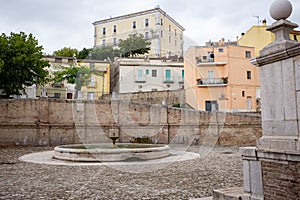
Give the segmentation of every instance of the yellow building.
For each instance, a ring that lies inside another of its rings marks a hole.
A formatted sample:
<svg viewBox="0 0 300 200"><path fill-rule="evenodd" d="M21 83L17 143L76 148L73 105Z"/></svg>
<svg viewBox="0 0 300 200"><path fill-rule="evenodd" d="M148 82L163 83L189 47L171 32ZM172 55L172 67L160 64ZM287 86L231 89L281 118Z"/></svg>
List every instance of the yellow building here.
<svg viewBox="0 0 300 200"><path fill-rule="evenodd" d="M53 76L56 71L61 71L65 68L76 66L78 67L83 66L92 69L91 79L87 85L82 87L78 94L77 98L91 100L96 100L104 94L110 94L110 63L105 61L97 60L78 60L74 57L50 56L49 55L44 57L44 61L45 60L49 61L50 67L46 69L49 71L50 76ZM50 98L67 99L74 99L76 94L75 84L71 84L66 81L51 83L43 87L38 87L36 93L37 98L42 96Z"/></svg>
<svg viewBox="0 0 300 200"><path fill-rule="evenodd" d="M258 69L250 63L249 59L254 56L254 48L234 45L222 42L220 43L214 43L210 46L200 47L192 47L188 49L185 55L184 60L186 100L186 103L195 109L209 111L224 111L235 112L256 111L257 108L256 103L259 92L259 80Z"/></svg>
<svg viewBox="0 0 300 200"><path fill-rule="evenodd" d="M109 62L104 61L92 60L78 60L78 65L83 66L89 67L92 71L91 77L89 83L85 86L82 87L81 90L79 97L84 99L91 100L95 100L99 99L102 95L111 93L110 92L110 66Z"/></svg>
<svg viewBox="0 0 300 200"><path fill-rule="evenodd" d="M242 33L241 37L238 40L238 44L242 46L246 46L255 47L255 57L259 56L259 52L266 46L271 43L275 41L275 37L274 33L271 32L266 30L267 26L266 20L263 20L263 23L260 25L256 25L251 27L246 33ZM300 41L300 31L295 31L293 30L290 35L291 39L291 40L295 40Z"/></svg>
<svg viewBox="0 0 300 200"><path fill-rule="evenodd" d="M52 82L44 86L38 86L36 92L36 96L39 97L44 97L60 99L72 99L74 98L75 90L75 85L73 84L68 84L66 80L61 82ZM69 57L55 56L48 55L43 58L43 59L47 61L49 61L50 67L46 69L49 73L50 76L53 77L55 72L64 70L63 69L63 68L73 66L75 61L73 57Z"/></svg>
<svg viewBox="0 0 300 200"><path fill-rule="evenodd" d="M109 46L113 46L117 47L120 39L124 40L127 39L130 34L140 34L144 35L144 38L151 41L151 49L148 56L153 57L163 57L174 56L183 57L183 34L184 28L172 18L164 11L158 7L156 8L126 15L116 17L112 17L107 19L97 21L93 23L95 31L94 38L94 47Z"/></svg>

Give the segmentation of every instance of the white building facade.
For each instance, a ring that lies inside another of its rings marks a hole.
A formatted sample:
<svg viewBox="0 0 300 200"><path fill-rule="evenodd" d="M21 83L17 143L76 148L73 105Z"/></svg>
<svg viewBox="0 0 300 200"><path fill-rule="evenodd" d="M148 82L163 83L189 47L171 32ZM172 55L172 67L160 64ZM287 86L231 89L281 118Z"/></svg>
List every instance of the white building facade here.
<svg viewBox="0 0 300 200"><path fill-rule="evenodd" d="M184 71L183 62L178 62L162 60L140 59L133 59L123 58L119 60L119 64L118 69L119 73L118 78L118 82L114 91L118 93L146 92L151 91L157 91L176 90L184 88Z"/></svg>

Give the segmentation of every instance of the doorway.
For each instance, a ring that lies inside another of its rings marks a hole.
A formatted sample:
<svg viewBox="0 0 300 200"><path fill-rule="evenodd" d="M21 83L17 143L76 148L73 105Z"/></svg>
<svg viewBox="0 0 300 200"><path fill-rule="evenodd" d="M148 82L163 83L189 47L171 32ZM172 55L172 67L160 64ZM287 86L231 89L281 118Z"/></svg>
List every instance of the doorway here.
<svg viewBox="0 0 300 200"><path fill-rule="evenodd" d="M248 95L247 100L247 110L252 110L252 97L249 97Z"/></svg>
<svg viewBox="0 0 300 200"><path fill-rule="evenodd" d="M205 111L211 112L215 112L218 111L218 105L217 101L205 101Z"/></svg>

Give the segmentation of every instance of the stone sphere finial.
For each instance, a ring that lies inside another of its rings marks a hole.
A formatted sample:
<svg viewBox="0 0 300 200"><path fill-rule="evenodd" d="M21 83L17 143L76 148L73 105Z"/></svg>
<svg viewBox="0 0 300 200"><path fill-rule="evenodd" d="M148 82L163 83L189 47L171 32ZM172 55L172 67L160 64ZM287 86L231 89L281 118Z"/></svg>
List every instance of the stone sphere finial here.
<svg viewBox="0 0 300 200"><path fill-rule="evenodd" d="M270 7L270 14L273 19L278 20L283 19L287 19L291 14L293 9L291 4L290 1L286 0L275 0Z"/></svg>

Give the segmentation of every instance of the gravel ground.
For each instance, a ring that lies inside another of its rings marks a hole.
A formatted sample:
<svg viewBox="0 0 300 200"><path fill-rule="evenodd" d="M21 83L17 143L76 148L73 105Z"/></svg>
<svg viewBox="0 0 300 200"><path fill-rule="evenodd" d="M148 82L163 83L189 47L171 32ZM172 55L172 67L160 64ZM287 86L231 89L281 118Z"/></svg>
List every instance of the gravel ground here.
<svg viewBox="0 0 300 200"><path fill-rule="evenodd" d="M16 148L0 148L0 199L190 199L211 196L214 189L218 189L236 187L242 187L242 160L237 147L216 147L206 156L198 159L181 162L175 162L158 170L150 172L138 173L131 173L106 166L62 166L27 163L19 161L17 157L30 153L49 150L53 150L53 147L42 148L34 147ZM193 152L199 152L199 147L193 146L188 149ZM149 166L138 166L147 168Z"/></svg>

